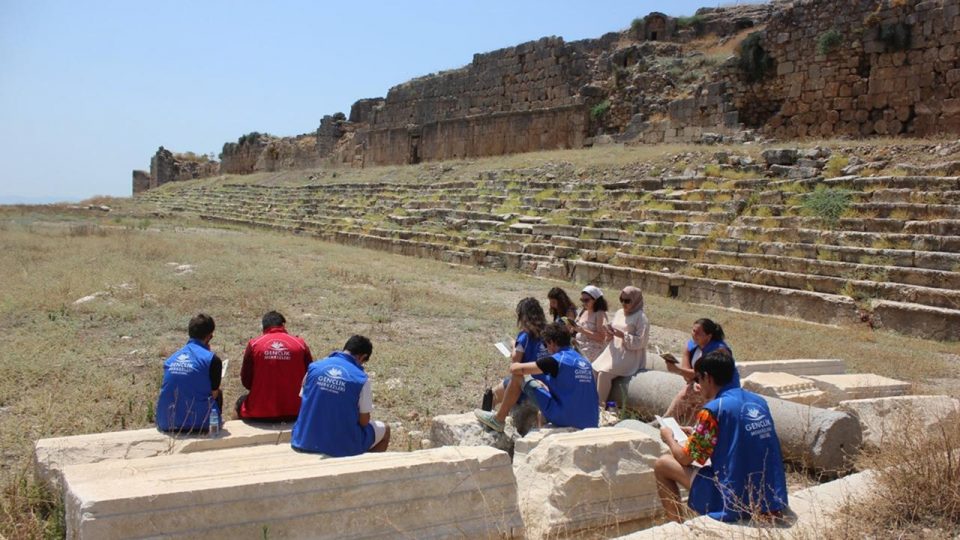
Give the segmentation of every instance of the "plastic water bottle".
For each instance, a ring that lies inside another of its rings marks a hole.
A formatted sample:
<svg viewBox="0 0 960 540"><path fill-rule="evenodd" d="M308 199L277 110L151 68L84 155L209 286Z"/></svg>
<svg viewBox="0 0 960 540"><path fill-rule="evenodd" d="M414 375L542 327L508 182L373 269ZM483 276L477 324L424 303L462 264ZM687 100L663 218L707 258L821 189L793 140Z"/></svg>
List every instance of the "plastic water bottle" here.
<svg viewBox="0 0 960 540"><path fill-rule="evenodd" d="M220 436L221 432L220 420L220 416L219 412L216 407L212 407L210 412L209 419L209 424L208 433L211 438L216 438Z"/></svg>
<svg viewBox="0 0 960 540"><path fill-rule="evenodd" d="M605 410L615 415L617 414L617 405L616 401L607 401L605 405Z"/></svg>

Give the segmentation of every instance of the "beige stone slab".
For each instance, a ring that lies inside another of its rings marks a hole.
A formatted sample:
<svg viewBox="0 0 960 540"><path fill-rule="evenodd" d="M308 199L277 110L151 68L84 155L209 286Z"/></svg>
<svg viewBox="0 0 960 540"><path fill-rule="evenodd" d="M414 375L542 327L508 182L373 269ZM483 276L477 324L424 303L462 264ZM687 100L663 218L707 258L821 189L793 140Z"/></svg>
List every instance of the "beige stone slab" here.
<svg viewBox="0 0 960 540"><path fill-rule="evenodd" d="M815 375L829 375L846 373L845 361L838 359L787 359L785 360L774 360L747 362L737 362L737 366L742 378L757 372L776 372L787 373L800 376Z"/></svg>
<svg viewBox="0 0 960 540"><path fill-rule="evenodd" d="M820 375L808 376L807 378L814 382L818 388L826 393L833 404L846 400L886 397L904 395L910 391L910 383L889 378L874 374L856 373L854 374L830 375Z"/></svg>
<svg viewBox="0 0 960 540"><path fill-rule="evenodd" d="M758 394L809 405L819 405L826 402L824 392L818 389L812 381L792 374L779 372L755 372L742 379L742 387Z"/></svg>
<svg viewBox="0 0 960 540"><path fill-rule="evenodd" d="M621 528L644 525L661 511L652 467L660 452L660 443L644 433L620 428L593 428L570 433L554 433L545 435L534 445L515 455L514 464L521 509L529 538L541 538L572 534L587 529Z"/></svg>
<svg viewBox="0 0 960 540"><path fill-rule="evenodd" d="M67 466L65 472L67 538L73 539L102 539L144 537L185 538L375 538L516 537L522 535L522 522L517 508L516 485L508 454L489 447L449 447L406 453L371 454L335 459L295 452L287 445L254 447Z"/></svg>
<svg viewBox="0 0 960 540"><path fill-rule="evenodd" d="M242 421L229 421L224 423L222 434L215 439L205 435L171 435L152 428L41 439L35 443L35 472L39 480L53 486L60 486L63 467L70 465L93 463L114 459L134 459L181 453L186 453L269 444L290 443L292 423L262 424L249 424Z"/></svg>
<svg viewBox="0 0 960 540"><path fill-rule="evenodd" d="M864 444L874 448L881 448L885 440L897 433L907 432L914 433L920 428L928 432L942 426L955 426L960 420L960 400L947 396L901 396L841 401L836 409L853 414L860 422L863 432Z"/></svg>

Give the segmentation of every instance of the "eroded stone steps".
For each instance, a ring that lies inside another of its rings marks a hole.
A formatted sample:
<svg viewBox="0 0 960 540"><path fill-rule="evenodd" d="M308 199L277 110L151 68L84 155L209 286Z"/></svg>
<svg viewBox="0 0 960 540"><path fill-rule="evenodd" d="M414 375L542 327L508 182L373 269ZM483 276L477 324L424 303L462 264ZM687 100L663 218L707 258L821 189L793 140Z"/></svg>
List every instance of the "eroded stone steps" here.
<svg viewBox="0 0 960 540"><path fill-rule="evenodd" d="M867 247L879 249L912 249L918 251L931 251L960 252L960 236L943 236L927 234L913 234L848 231L826 231L815 229L791 228L767 228L752 226L730 226L725 230L730 238L752 241L783 241L810 244L829 244L850 247Z"/></svg>
<svg viewBox="0 0 960 540"><path fill-rule="evenodd" d="M865 301L877 299L951 309L960 310L960 290L925 287L895 283L833 277L806 273L802 274L738 265L695 263L691 267L701 271L703 276L708 278L741 282L789 289L808 290L822 293L847 296Z"/></svg>
<svg viewBox="0 0 960 540"><path fill-rule="evenodd" d="M828 276L845 279L856 279L889 282L931 288L960 290L960 272L952 272L917 268L824 261L786 256L745 253L734 253L717 250L706 250L702 256L702 262L772 270L792 273Z"/></svg>
<svg viewBox="0 0 960 540"><path fill-rule="evenodd" d="M785 242L762 242L725 238L716 238L712 249L733 253L751 253L771 255L781 255L790 257L833 261L880 266L896 266L945 271L956 271L960 266L960 253L890 249L877 249L871 248Z"/></svg>

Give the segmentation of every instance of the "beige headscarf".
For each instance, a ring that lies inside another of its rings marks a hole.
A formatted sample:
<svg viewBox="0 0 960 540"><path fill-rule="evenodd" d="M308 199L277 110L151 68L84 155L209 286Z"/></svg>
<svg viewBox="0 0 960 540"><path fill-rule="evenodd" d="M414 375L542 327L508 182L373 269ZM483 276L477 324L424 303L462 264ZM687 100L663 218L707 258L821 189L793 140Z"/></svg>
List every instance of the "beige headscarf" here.
<svg viewBox="0 0 960 540"><path fill-rule="evenodd" d="M630 304L623 307L624 313L625 315L629 315L635 312L643 309L644 305L643 295L641 289L631 286L626 286L620 293L621 297L629 298L631 300Z"/></svg>

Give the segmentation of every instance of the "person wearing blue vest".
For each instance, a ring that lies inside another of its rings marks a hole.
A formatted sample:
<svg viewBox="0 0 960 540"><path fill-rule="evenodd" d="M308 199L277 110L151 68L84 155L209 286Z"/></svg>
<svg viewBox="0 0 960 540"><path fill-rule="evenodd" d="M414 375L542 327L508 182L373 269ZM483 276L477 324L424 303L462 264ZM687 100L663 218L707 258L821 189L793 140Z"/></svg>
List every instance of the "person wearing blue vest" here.
<svg viewBox="0 0 960 540"><path fill-rule="evenodd" d="M681 522L680 485L689 490L688 506L698 514L722 521L734 521L762 516L778 516L788 505L788 496L780 444L768 405L762 397L741 388L734 381L735 368L732 356L725 350L716 350L699 359L695 366L696 378L705 397L709 399L697 416L697 424L692 428L683 428L689 437L683 446L676 441L670 428L661 427L661 436L671 452L661 457L654 464L659 496L669 518ZM703 466L708 459L710 464L698 468L691 465L696 462Z"/></svg>
<svg viewBox="0 0 960 540"><path fill-rule="evenodd" d="M211 408L222 411L222 396L220 390L222 361L209 347L215 328L213 317L200 313L189 321L188 328L189 339L185 346L169 357L163 364L164 373L156 408L156 424L160 431L179 433L203 433L208 432Z"/></svg>
<svg viewBox="0 0 960 540"><path fill-rule="evenodd" d="M701 318L694 322L691 334L691 338L686 344L681 364L667 362L666 367L669 372L680 375L685 378L686 384L677 394L663 416L673 417L683 424L692 422L697 412L706 401L701 394L696 384L693 380L695 375L694 367L701 357L715 350L725 350L732 355L732 349L725 339L724 331L720 324L706 318ZM739 371L735 367L734 378L736 385L740 385Z"/></svg>
<svg viewBox="0 0 960 540"><path fill-rule="evenodd" d="M556 322L546 326L541 336L550 355L532 362L512 363L510 367L511 379L504 397L497 412L476 410L475 414L480 422L493 430L502 432L511 407L520 399L521 392L535 403L543 417L557 427L571 427L580 429L597 427L599 422L598 394L591 364L570 345L571 337L564 323Z"/></svg>
<svg viewBox="0 0 960 540"><path fill-rule="evenodd" d="M372 354L372 343L367 337L356 335L349 338L342 351L334 352L324 359L313 363L309 366L302 385L302 399L299 414L292 431L291 446L297 451L323 454L333 457L342 457L358 455L368 452L385 452L389 444L390 436L389 426L380 421L371 421L370 417L373 407L371 384L363 367Z"/></svg>

